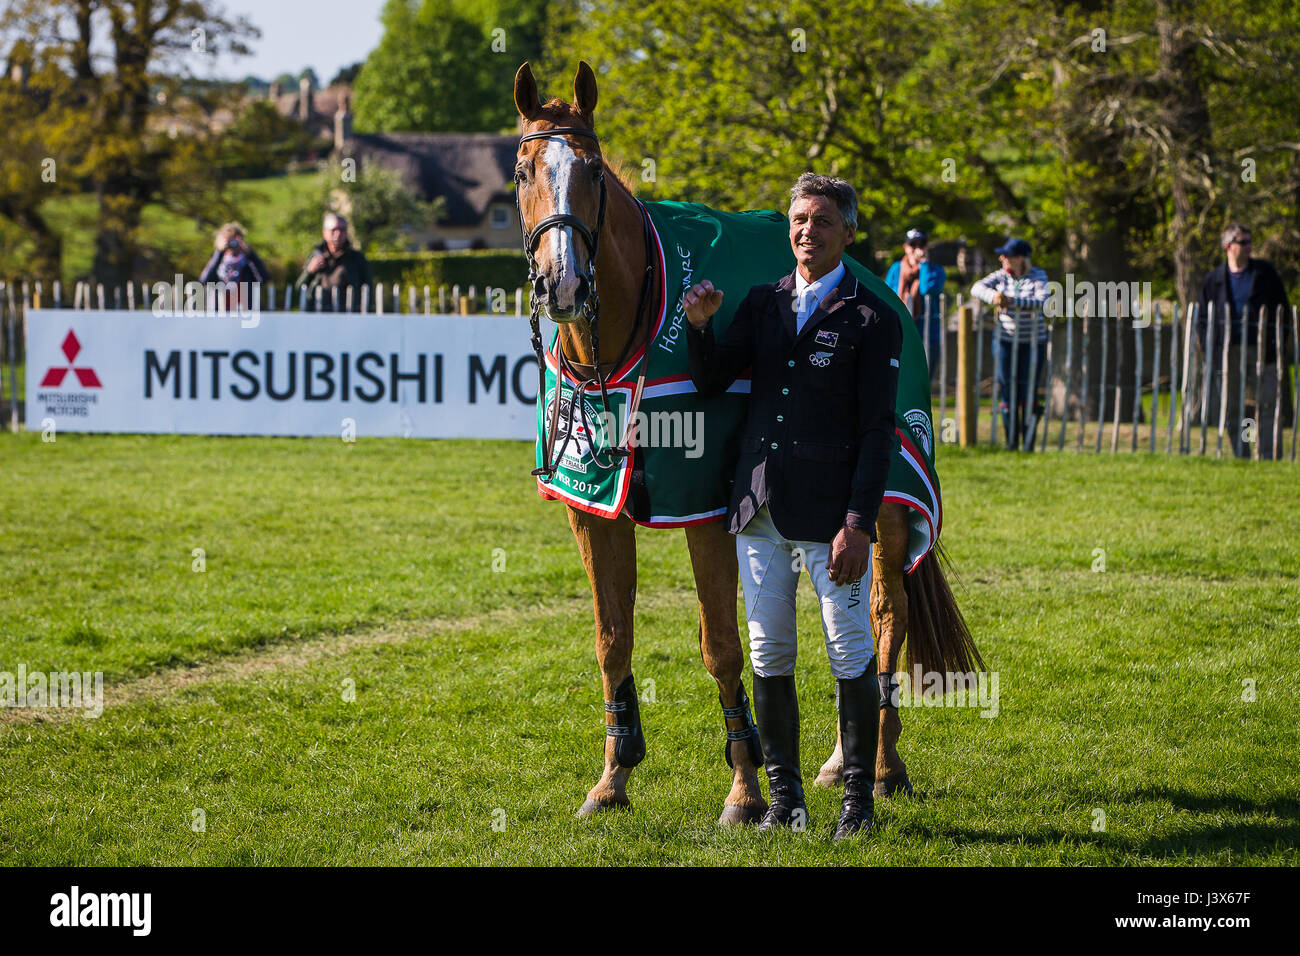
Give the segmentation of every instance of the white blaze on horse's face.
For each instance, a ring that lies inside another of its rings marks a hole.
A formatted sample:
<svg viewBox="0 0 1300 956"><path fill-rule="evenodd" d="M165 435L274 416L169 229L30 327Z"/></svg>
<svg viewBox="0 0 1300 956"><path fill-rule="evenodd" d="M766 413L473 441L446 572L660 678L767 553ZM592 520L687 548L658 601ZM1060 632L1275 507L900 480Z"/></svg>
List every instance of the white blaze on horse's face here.
<svg viewBox="0 0 1300 956"><path fill-rule="evenodd" d="M556 215L571 215L592 230L598 229L600 187L599 182L600 160L585 158L583 149L560 135L537 140L531 164L526 157L520 160L527 173L521 184L521 206L527 227L534 228L546 218ZM560 224L547 228L538 238L534 253L538 278L534 293L541 299L543 315L558 323L574 321L582 315L591 290L586 279L589 269L589 251L585 240L570 224Z"/></svg>
<svg viewBox="0 0 1300 956"><path fill-rule="evenodd" d="M550 287L549 299L551 315L577 313L576 297L579 286L579 276L573 230L567 225L549 231L555 270L555 282ZM561 136L546 140L543 163L549 174L554 213L559 214L571 214L569 193L579 159L570 145Z"/></svg>

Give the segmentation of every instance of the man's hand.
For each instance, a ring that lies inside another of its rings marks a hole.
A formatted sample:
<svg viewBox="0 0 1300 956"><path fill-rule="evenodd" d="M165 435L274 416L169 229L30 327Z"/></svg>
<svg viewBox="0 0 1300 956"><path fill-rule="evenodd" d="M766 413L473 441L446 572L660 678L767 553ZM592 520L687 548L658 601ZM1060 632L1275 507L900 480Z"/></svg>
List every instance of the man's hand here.
<svg viewBox="0 0 1300 956"><path fill-rule="evenodd" d="M865 531L844 526L838 533L831 544L831 554L827 565L831 581L837 585L854 583L861 579L868 571L871 558L870 550L871 542L870 535Z"/></svg>
<svg viewBox="0 0 1300 956"><path fill-rule="evenodd" d="M720 307L724 292L716 289L708 279L690 288L682 297L682 301L687 319L697 329L702 328Z"/></svg>
<svg viewBox="0 0 1300 956"><path fill-rule="evenodd" d="M1005 310L1010 306L1012 300L1003 292L998 291L996 300L994 304L998 309Z"/></svg>
<svg viewBox="0 0 1300 956"><path fill-rule="evenodd" d="M322 269L324 262L324 257L319 253L314 251L307 265L307 270L309 274L314 274Z"/></svg>

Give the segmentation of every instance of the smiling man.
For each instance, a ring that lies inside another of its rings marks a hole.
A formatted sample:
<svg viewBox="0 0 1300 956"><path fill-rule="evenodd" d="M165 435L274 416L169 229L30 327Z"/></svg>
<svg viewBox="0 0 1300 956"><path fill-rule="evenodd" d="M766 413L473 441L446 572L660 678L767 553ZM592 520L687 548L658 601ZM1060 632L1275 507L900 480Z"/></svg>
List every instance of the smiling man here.
<svg viewBox="0 0 1300 956"><path fill-rule="evenodd" d="M710 318L722 304L723 292L705 279L684 294L691 376L701 395L720 394L746 369L751 369L751 399L728 513L729 529L736 536L754 675L754 701L770 788L769 810L758 829L806 825L807 815L799 763L799 717L794 675L796 658L795 593L802 568L807 569L819 602L827 651L837 684L845 789L835 840L844 839L871 823L879 698L868 612L872 541L894 446L894 414L902 333L897 317L847 271L841 257L856 230L857 202L853 187L843 180L805 172L794 185L789 213L790 240L797 264L795 271L776 282L750 288L725 334L715 340Z"/></svg>

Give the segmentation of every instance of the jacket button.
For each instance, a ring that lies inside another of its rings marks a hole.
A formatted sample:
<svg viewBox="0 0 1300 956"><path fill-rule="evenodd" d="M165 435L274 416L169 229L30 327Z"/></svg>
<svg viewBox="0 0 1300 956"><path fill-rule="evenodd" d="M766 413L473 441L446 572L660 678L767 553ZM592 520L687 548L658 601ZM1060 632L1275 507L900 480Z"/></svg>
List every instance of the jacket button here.
<svg viewBox="0 0 1300 956"><path fill-rule="evenodd" d="M778 443L776 442L772 442L770 447L774 450L778 448Z"/></svg>
<svg viewBox="0 0 1300 956"><path fill-rule="evenodd" d="M777 423L778 422L783 422L784 418L784 416L779 414L776 418Z"/></svg>
<svg viewBox="0 0 1300 956"><path fill-rule="evenodd" d="M788 395L789 393L789 389L787 388L783 388L782 390L782 394L784 395Z"/></svg>
<svg viewBox="0 0 1300 956"><path fill-rule="evenodd" d="M796 365L795 364L794 360L789 360L788 363L788 367L793 367Z"/></svg>

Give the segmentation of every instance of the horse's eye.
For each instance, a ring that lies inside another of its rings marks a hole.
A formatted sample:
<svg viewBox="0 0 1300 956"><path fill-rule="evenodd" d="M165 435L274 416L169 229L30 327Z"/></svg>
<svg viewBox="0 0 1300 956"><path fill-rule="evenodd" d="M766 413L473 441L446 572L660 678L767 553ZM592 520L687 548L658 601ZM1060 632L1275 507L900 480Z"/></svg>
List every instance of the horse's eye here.
<svg viewBox="0 0 1300 956"><path fill-rule="evenodd" d="M527 180L527 170L523 167L516 167L514 174L514 180L516 184L524 184Z"/></svg>
<svg viewBox="0 0 1300 956"><path fill-rule="evenodd" d="M601 163L597 162L591 164L589 168L590 177L594 180L599 180L603 172L603 167Z"/></svg>

